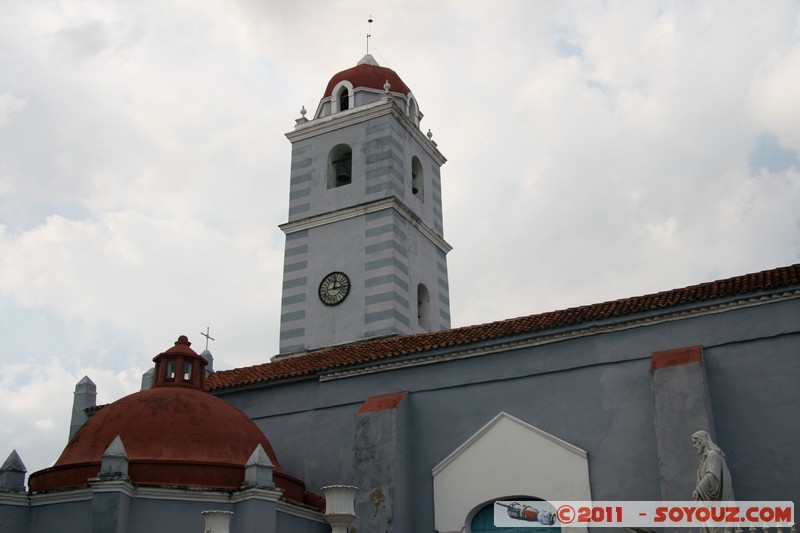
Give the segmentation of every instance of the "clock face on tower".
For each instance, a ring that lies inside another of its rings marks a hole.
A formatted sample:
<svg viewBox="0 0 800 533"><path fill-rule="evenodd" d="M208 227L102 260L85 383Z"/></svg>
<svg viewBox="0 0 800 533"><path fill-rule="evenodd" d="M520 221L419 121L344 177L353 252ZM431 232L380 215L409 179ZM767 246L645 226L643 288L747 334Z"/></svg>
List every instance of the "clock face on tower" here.
<svg viewBox="0 0 800 533"><path fill-rule="evenodd" d="M319 298L325 305L334 306L339 304L345 299L349 292L350 288L350 281L346 274L339 272L333 272L324 277L319 286Z"/></svg>

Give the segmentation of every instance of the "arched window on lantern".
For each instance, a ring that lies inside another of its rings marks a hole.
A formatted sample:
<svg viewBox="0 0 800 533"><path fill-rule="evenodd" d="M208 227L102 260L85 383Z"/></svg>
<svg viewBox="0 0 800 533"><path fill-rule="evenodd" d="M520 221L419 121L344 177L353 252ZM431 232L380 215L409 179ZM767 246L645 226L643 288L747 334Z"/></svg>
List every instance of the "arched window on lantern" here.
<svg viewBox="0 0 800 533"><path fill-rule="evenodd" d="M411 121L417 126L419 126L419 116L418 107L415 98L411 95L409 95L408 100L408 116Z"/></svg>
<svg viewBox="0 0 800 533"><path fill-rule="evenodd" d="M331 95L331 113L335 113L354 108L354 91L352 83L346 80L342 80L333 87Z"/></svg>
<svg viewBox="0 0 800 533"><path fill-rule="evenodd" d="M339 106L339 110L342 111L349 109L349 93L346 87L342 87L339 91L337 97Z"/></svg>
<svg viewBox="0 0 800 533"><path fill-rule="evenodd" d="M328 189L336 188L342 186L352 183L352 151L349 145L345 144L339 144L330 151L328 158L328 176L327 183Z"/></svg>
<svg viewBox="0 0 800 533"><path fill-rule="evenodd" d="M192 380L192 376L193 372L192 371L194 364L192 360L184 358L182 362L183 366L182 370L183 374L183 382L189 382Z"/></svg>
<svg viewBox="0 0 800 533"><path fill-rule="evenodd" d="M176 360L172 359L167 362L165 369L165 373L164 380L167 381L175 381L176 371L177 365Z"/></svg>

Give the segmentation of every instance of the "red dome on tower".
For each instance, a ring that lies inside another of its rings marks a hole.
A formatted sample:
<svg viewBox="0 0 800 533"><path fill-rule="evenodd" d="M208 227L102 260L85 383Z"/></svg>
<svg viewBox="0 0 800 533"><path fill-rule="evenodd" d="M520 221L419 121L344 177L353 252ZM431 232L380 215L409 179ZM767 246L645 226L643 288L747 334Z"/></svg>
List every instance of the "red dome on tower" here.
<svg viewBox="0 0 800 533"><path fill-rule="evenodd" d="M384 91L384 84L388 81L391 87L389 91L408 95L411 91L394 70L385 67L379 66L372 56L368 54L354 67L347 69L336 74L332 77L327 86L323 98L332 95L333 90L340 81L349 81L355 89L362 87Z"/></svg>
<svg viewBox="0 0 800 533"><path fill-rule="evenodd" d="M119 434L129 459L128 474L131 481L138 484L226 489L238 489L244 482L245 464L260 444L274 466L274 482L291 499L303 501L304 487L302 482L281 472L278 460L267 438L249 417L225 401L202 390L203 374L198 365L189 366L203 359L191 349L185 336L181 336L174 347L156 357L155 381L153 388L131 394L103 407L83 425L71 439L53 467L31 474L29 481L30 491L46 491L86 485L89 478L97 477L101 467L103 453Z"/></svg>

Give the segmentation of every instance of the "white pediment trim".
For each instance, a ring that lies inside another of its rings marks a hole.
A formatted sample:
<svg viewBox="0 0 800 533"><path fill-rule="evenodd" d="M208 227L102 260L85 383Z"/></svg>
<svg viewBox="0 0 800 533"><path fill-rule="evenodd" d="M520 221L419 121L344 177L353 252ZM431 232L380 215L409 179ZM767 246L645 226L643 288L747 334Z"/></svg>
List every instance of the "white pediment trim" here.
<svg viewBox="0 0 800 533"><path fill-rule="evenodd" d="M432 473L434 477L460 456L478 440L502 420L508 420L542 437L547 439L583 459L586 460L588 456L586 451L534 426L519 419L505 412L501 412L486 424L433 468Z"/></svg>
<svg viewBox="0 0 800 533"><path fill-rule="evenodd" d="M436 529L441 532L470 532L470 518L488 502L515 494L548 501L592 501L587 452L576 446L505 412L500 412L448 455L432 469L434 500L434 521ZM586 529L580 529L574 533L585 533Z"/></svg>

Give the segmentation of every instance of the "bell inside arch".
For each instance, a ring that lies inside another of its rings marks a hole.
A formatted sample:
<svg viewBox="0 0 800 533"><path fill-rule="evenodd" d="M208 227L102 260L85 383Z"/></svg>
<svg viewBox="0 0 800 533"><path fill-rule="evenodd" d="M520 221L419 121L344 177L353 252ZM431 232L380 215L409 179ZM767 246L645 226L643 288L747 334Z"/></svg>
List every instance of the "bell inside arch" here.
<svg viewBox="0 0 800 533"><path fill-rule="evenodd" d="M332 162L334 168L335 182L336 187L348 184L350 184L352 180L351 173L351 157L345 157Z"/></svg>

